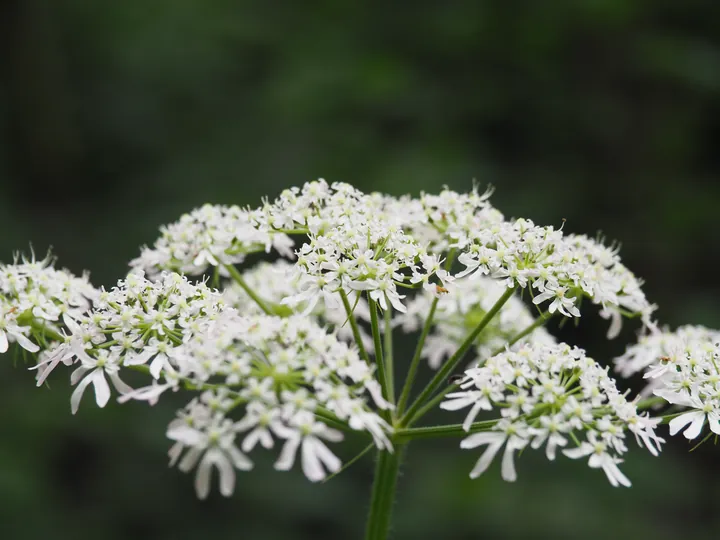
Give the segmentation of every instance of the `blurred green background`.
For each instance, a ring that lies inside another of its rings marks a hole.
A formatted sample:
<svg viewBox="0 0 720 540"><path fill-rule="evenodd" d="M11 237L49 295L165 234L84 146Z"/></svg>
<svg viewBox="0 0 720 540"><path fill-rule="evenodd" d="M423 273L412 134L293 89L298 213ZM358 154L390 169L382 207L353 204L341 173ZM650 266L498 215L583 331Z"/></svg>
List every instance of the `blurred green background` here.
<svg viewBox="0 0 720 540"><path fill-rule="evenodd" d="M31 244L41 254L51 245L61 264L76 272L89 268L94 284L113 285L141 244L154 242L158 227L205 201L257 205L261 197L320 176L394 194L470 188L473 180L497 186L494 202L506 214L558 225L566 218L566 229L620 239L625 263L647 281L646 290L663 323L720 325L718 206L720 200L720 3L713 1L557 0L553 2L344 2L155 0L151 1L5 0L0 8L0 260ZM70 415L67 376L58 370L49 390L35 388L32 375L7 361L0 363L0 538L6 540L45 538L82 540L219 538L302 539L361 538L373 465L369 458L325 485L310 485L299 472L272 472L272 456L259 458L254 472L241 474L234 498L196 501L190 477L166 468L164 428L183 398L149 409L138 404L97 410L88 400L75 418ZM709 443L688 456L689 446L675 439L658 459L634 447L623 469L635 484L631 490L612 489L601 473L565 459L551 464L532 451L521 456L517 484L502 483L497 464L477 482L466 477L478 454L458 450L457 441L433 441L411 447L397 502L396 539L553 538L717 538L720 530L720 450ZM578 329L564 328L561 336L603 360L619 354L635 334L629 325L619 341L605 342L606 322L589 313ZM363 443L351 439L340 451L347 460Z"/></svg>

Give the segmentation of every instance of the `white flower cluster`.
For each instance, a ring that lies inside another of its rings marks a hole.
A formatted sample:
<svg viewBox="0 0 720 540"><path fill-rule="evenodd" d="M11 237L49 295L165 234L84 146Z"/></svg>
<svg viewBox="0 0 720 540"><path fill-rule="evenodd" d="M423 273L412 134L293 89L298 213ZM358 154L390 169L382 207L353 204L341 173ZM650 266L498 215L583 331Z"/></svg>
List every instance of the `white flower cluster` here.
<svg viewBox="0 0 720 540"><path fill-rule="evenodd" d="M284 303L294 307L304 302L309 313L321 298L330 310L341 305L338 291L364 291L385 310L391 305L397 311L404 312L403 296L397 288L423 286L435 291L437 285L429 283L434 275L444 284L453 278L442 268L440 256L430 254L403 230L403 214L391 216L376 211L372 196L367 196L345 184L327 185L323 180L305 185L302 190L286 190L274 205L268 205L263 210L269 222L287 227L306 227L310 239L296 251L297 261L295 268L301 292L285 299Z"/></svg>
<svg viewBox="0 0 720 540"><path fill-rule="evenodd" d="M168 430L168 436L176 442L172 452L173 462L186 450L179 467L184 471L198 465L196 484L200 496L207 495L210 469L217 467L221 475L221 492L228 495L234 484L234 467L243 470L252 465L244 453L252 450L258 442L267 449L273 446L273 437L285 442L275 468L286 471L293 465L296 453L301 451L303 471L314 482L339 469L340 461L320 440L341 441L342 434L325 423L333 423L368 432L379 448L391 451L390 426L373 408L389 409L373 373L375 368L359 358L357 350L305 317L293 316L286 318L256 314L241 316L236 309L226 306L220 293L201 283L196 285L176 273L162 273L158 281L149 281L137 270L110 291L101 291L89 313L64 318L69 334L65 341L54 344L39 360L39 385L59 363L76 365L70 380L76 387L71 398L72 413L76 413L85 390L92 384L98 406L105 407L111 396L109 378L123 402L133 399L155 403L163 392L183 387L190 390L213 390L192 401ZM133 369L145 371L154 378L150 385L136 389L130 388L119 375ZM241 405L246 415L235 423L227 415ZM242 451L233 445L237 433L243 433Z"/></svg>
<svg viewBox="0 0 720 540"><path fill-rule="evenodd" d="M491 358L482 366L467 370L460 384L461 391L449 394L440 407L449 411L471 407L463 425L465 431L471 432L476 418L481 411L500 410L502 418L488 431L471 434L461 442L461 448L469 449L488 445L470 475L473 479L485 471L501 448L505 446L502 462L502 476L507 481L515 481L514 453L528 446L536 450L545 445L547 459L554 460L558 449L574 443L576 447L562 450L566 456L575 459L589 456L588 465L592 468L602 468L613 486L629 486L630 482L617 466L626 450L625 435L627 429L634 434L638 443L656 456L662 441L653 431L658 421L639 415L634 403L628 402L604 369L580 349L559 344L545 347L526 346L516 351L507 351Z"/></svg>
<svg viewBox="0 0 720 540"><path fill-rule="evenodd" d="M439 252L446 252L457 245L457 239L469 237L472 231L489 228L503 222L504 216L488 202L492 192L491 188L480 195L475 187L470 193L459 193L445 188L438 195L423 193L417 199L406 196L398 198L377 194L371 194L373 210L385 219L391 218L396 220L400 217L402 225L420 244L428 246L428 251Z"/></svg>
<svg viewBox="0 0 720 540"><path fill-rule="evenodd" d="M423 350L422 357L427 358L431 368L438 369L445 359L453 354L471 331L475 328L506 290L503 284L489 278L481 276L477 278L456 281L452 293L440 296L433 319L433 329L427 338ZM473 362L487 358L535 322L530 311L520 298L514 294L502 307L497 315L478 337L475 343L475 355ZM419 330L427 317L435 296L426 292L415 297L408 303L407 312L395 318L392 323L402 328L406 332L413 332ZM538 327L518 342L518 346L528 342L537 345L549 345L555 343L553 336L543 327Z"/></svg>
<svg viewBox="0 0 720 540"><path fill-rule="evenodd" d="M163 271L167 270L192 275L201 275L210 267L220 267L224 265L241 263L249 252L268 251L273 247L286 256L292 256L292 241L287 235L257 228L252 221L250 212L239 207L206 204L188 214L184 214L176 223L161 227L161 235L152 248L144 247L141 251L141 255L130 263L132 267L143 270L151 277L156 277Z"/></svg>
<svg viewBox="0 0 720 540"><path fill-rule="evenodd" d="M622 377L629 378L636 374L646 372L650 367L655 365L663 358L667 358L667 362L671 364L680 364L687 355L703 355L714 352L715 344L720 342L720 331L715 330L701 326L686 325L678 328L674 331L665 330L652 332L641 336L638 342L628 347L623 355L614 360L616 370ZM647 385L640 394L646 396L652 394L654 390L661 387L667 379L673 376L669 370L664 377L644 377L649 380Z"/></svg>
<svg viewBox="0 0 720 540"><path fill-rule="evenodd" d="M701 327L685 326L673 333L665 332L643 338L640 343L630 348L618 362L618 366L625 375L644 370L644 377L651 380L650 387L655 395L660 397L675 406L688 408L690 411L678 413L669 423L669 435L675 435L681 431L687 439L691 440L701 436L706 420L711 431L706 438L714 434L720 436L720 332Z"/></svg>
<svg viewBox="0 0 720 540"><path fill-rule="evenodd" d="M109 377L118 392L124 394L132 390L119 376L120 368L144 366L155 379L178 372L176 353L179 346L205 330L203 324L219 315L223 307L220 294L203 284L192 284L184 276L164 272L156 282L148 281L142 273L135 271L110 291L103 290L95 300L93 310L74 319L65 316L64 321L70 333L64 342L57 344L46 351L38 364L38 385L42 384L52 370L60 363L78 365L71 377L72 384L77 386L71 397L71 407L73 414L77 412L81 398L89 385L93 384L97 405L104 408L110 397L110 389L105 376Z"/></svg>
<svg viewBox="0 0 720 540"><path fill-rule="evenodd" d="M60 363L73 367L71 409L75 413L89 385L100 408L110 402L112 382L121 402L137 400L155 404L165 392L183 389L198 393L168 426L171 462L186 472L194 470L198 496L208 496L213 470L218 470L222 495L232 494L236 471L252 468L251 452L282 445L274 468L287 471L298 460L307 478L316 482L341 469L341 461L327 445L342 440L344 429L366 432L379 450L393 452L392 442L424 429L411 427L468 348L473 336L474 365L489 357L487 364L467 370L457 393L449 394L442 409L471 408L463 427L470 434L460 445L465 448L489 445L470 475L480 475L504 445L503 478L515 480L514 453L525 447L544 448L552 460L560 447L569 458L589 457L589 467L602 468L613 485L630 485L619 467L628 430L655 455L662 441L653 432L657 422L641 415L619 392L605 370L579 350L557 343L540 325L554 312L577 318L584 297L601 307L601 316L612 319L610 335L618 334L621 316L638 316L652 329L652 310L633 274L623 266L614 247L522 219L508 220L489 203L490 191L461 194L448 189L414 198L363 193L347 184L320 180L287 190L255 209L206 204L162 229L161 237L131 262L132 272L112 289L97 291L86 280L52 268L48 259L0 267L0 354L14 341L28 351L40 353L36 367L39 386ZM718 375L712 352L682 338L684 350L676 364L694 359L686 368L648 367L657 353L650 339L617 361L623 375L646 369L666 387L661 395L673 403L694 407L692 412L674 419L671 429L691 422L690 434L699 432L706 416L717 430L718 396L710 390ZM392 329L412 332L429 328L422 354L436 370L451 356L414 402L408 404L417 365L414 360L396 407ZM273 250L287 258L238 270L249 254ZM481 410L501 410L499 422L473 424ZM210 271L221 292L187 279ZM130 372L149 374L150 381L133 389L125 383ZM526 292L542 315L538 321L512 288ZM296 249L290 234L303 238Z"/></svg>
<svg viewBox="0 0 720 540"><path fill-rule="evenodd" d="M57 333L63 316L73 319L80 317L90 307L90 302L98 293L89 282L87 275L76 277L67 271L55 269L49 256L41 260L35 260L34 256L8 265L4 264L0 265L0 353L6 353L11 342L16 342L24 349L30 352L38 352L40 348L30 337L44 345L53 339L46 332Z"/></svg>
<svg viewBox="0 0 720 540"><path fill-rule="evenodd" d="M467 268L456 277L471 275L484 275L503 280L508 287L528 288L533 296L533 302L538 305L549 301L549 313L558 312L567 317L579 317L579 301L585 296L602 307L601 316L613 319L607 337L614 337L619 333L622 315L640 316L646 325L652 325L650 318L655 307L648 302L641 289L641 282L621 263L616 250L584 236L576 235L564 236L562 230L536 226L531 220L519 219L513 222L503 222L494 226L471 231L470 236L457 238L457 244L463 250L458 259Z"/></svg>
<svg viewBox="0 0 720 540"><path fill-rule="evenodd" d="M246 455L259 445L267 449L273 448L277 439L284 443L275 466L276 470L289 470L300 451L303 473L312 481L318 481L339 470L341 462L322 441L337 442L343 439L342 433L330 426L340 422L352 429L369 432L378 448L393 451L388 436L392 429L369 404L386 409L390 405L383 399L372 368L359 358L357 351L307 319L299 316L284 318L259 315L251 317L238 317L230 329L222 318L199 339L189 340L178 354L180 364L187 366L182 375L194 381L206 380L208 374L225 379L221 390L204 394L200 400L193 400L169 427L168 436L178 442L170 452L174 462L183 450L188 450L180 464L181 470L189 470L204 455L197 473L197 489L201 497L207 494L207 460L219 468L221 479L221 492L228 496L234 475L230 463L241 469L252 465ZM227 415L238 406L244 406L245 416L236 422L229 421ZM137 397L145 400L148 389L139 389ZM243 437L239 449L233 445L239 433Z"/></svg>

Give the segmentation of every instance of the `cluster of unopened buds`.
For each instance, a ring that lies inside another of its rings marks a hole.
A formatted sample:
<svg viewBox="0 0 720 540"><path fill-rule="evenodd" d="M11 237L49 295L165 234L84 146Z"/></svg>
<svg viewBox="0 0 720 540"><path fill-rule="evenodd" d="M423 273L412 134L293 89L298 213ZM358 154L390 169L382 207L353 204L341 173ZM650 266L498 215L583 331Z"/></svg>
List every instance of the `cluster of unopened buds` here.
<svg viewBox="0 0 720 540"><path fill-rule="evenodd" d="M655 456L662 449L659 424L669 422L670 436L680 432L689 439L720 434L720 332L686 326L673 333L659 329L638 278L621 263L616 247L524 219L508 220L489 203L490 192L423 194L416 198L363 193L349 185L318 180L286 191L256 208L206 205L161 228L161 237L130 263L130 273L107 291L54 266L52 259L21 258L0 267L0 354L12 349L36 356L32 366L40 387L61 365L71 367L71 410L75 414L91 386L98 406L138 399L153 405L168 392L190 392L192 398L169 424L170 461L186 472L194 469L198 496L209 495L213 470L219 471L219 492L227 496L233 492L236 470L251 469L253 452L278 449L275 470L289 470L297 460L309 481L320 481L343 469L337 445L347 433L363 433L380 457L400 454L412 440L433 436L456 436L464 450L485 447L470 475L474 478L485 472L503 447L502 478L515 481L515 454L524 448L543 449L547 457L587 458L589 467L602 469L612 485L631 485L619 466L630 438ZM639 341L613 363L621 378L643 373L649 384L634 400L618 387L607 365L595 361L578 348L557 341L543 326L552 318L579 318L583 301L598 305L602 317L610 320L608 338L618 336L623 318L638 318ZM464 422L424 428L420 422L430 410L468 410ZM410 352L393 345L394 333L416 333L417 344ZM425 362L435 374L423 389L414 388L417 373ZM269 260L243 268L248 254L269 253Z"/></svg>

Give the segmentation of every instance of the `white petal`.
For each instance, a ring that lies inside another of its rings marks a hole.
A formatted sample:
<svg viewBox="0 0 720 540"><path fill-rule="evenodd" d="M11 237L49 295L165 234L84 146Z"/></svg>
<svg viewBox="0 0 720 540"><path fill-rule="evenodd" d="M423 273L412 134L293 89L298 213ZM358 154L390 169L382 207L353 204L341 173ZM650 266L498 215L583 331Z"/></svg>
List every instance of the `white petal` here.
<svg viewBox="0 0 720 540"><path fill-rule="evenodd" d="M186 472L190 471L194 467L201 456L203 452L203 450L199 448L191 448L184 456L178 465L178 467L181 471Z"/></svg>
<svg viewBox="0 0 720 540"><path fill-rule="evenodd" d="M669 423L669 432L671 436L675 435L680 431L687 425L695 421L699 418L704 420L704 413L701 411L692 411L672 419Z"/></svg>
<svg viewBox="0 0 720 540"><path fill-rule="evenodd" d="M92 369L90 368L81 366L72 372L70 379L71 385L77 384L80 379L87 373Z"/></svg>
<svg viewBox="0 0 720 540"><path fill-rule="evenodd" d="M200 445L203 438L202 434L197 430L184 423L173 427L167 430L166 436L170 439L181 443L188 446L196 446Z"/></svg>
<svg viewBox="0 0 720 540"><path fill-rule="evenodd" d="M183 443L177 442L172 446L168 452L168 456L170 459L169 466L174 466L181 454L184 447Z"/></svg>
<svg viewBox="0 0 720 540"><path fill-rule="evenodd" d="M515 448L510 445L507 445L502 459L501 466L501 473L502 477L505 481L512 482L516 481L517 476L514 464L514 456Z"/></svg>
<svg viewBox="0 0 720 540"><path fill-rule="evenodd" d="M223 496L228 497L232 495L235 485L235 472L233 466L228 458L221 450L215 448L208 451L205 458L211 463L215 465L219 472L220 486L220 491Z"/></svg>
<svg viewBox="0 0 720 540"><path fill-rule="evenodd" d="M315 450L319 458L325 466L329 472L337 472L341 468L342 464L341 460L333 454L331 450L318 439L314 443Z"/></svg>
<svg viewBox="0 0 720 540"><path fill-rule="evenodd" d="M31 342L27 337L20 333L14 334L16 340L18 344L29 352L34 353L40 350L39 346Z"/></svg>
<svg viewBox="0 0 720 540"><path fill-rule="evenodd" d="M0 329L0 353L4 353L7 352L9 346L7 336L5 332L5 331Z"/></svg>
<svg viewBox="0 0 720 540"><path fill-rule="evenodd" d="M486 444L500 443L504 442L506 435L500 432L482 432L480 433L472 434L461 441L460 446L463 449L471 449Z"/></svg>
<svg viewBox="0 0 720 540"><path fill-rule="evenodd" d="M76 414L77 411L84 392L86 388L92 381L92 377L91 375L84 378L77 386L73 392L71 396L71 410L72 414Z"/></svg>
<svg viewBox="0 0 720 540"><path fill-rule="evenodd" d="M483 401L478 401L472 407L463 423L462 427L465 432L469 431L472 424L483 407Z"/></svg>
<svg viewBox="0 0 720 540"><path fill-rule="evenodd" d="M108 403L111 394L109 386L104 376L104 371L101 369L96 369L91 376L95 391L96 402L99 407L102 408Z"/></svg>
<svg viewBox="0 0 720 540"><path fill-rule="evenodd" d="M326 474L322 467L319 457L316 451L316 445L317 439L310 437L306 437L302 443L301 459L303 472L310 481L315 482L319 481L325 478Z"/></svg>
<svg viewBox="0 0 720 540"><path fill-rule="evenodd" d="M277 470L281 470L285 471L291 469L294 463L297 450L300 443L300 439L298 435L288 439L282 449L279 457L273 467Z"/></svg>
<svg viewBox="0 0 720 540"><path fill-rule="evenodd" d="M260 427L258 427L247 434L242 442L241 446L242 452L250 452L254 448L258 441L262 436L262 432L267 431Z"/></svg>
<svg viewBox="0 0 720 540"><path fill-rule="evenodd" d="M115 388L120 394L126 394L135 390L121 380L118 373L111 373L109 377Z"/></svg>
<svg viewBox="0 0 720 540"><path fill-rule="evenodd" d="M609 456L605 459L602 467L613 487L620 485L627 487L631 487L631 482L620 470L613 460Z"/></svg>
<svg viewBox="0 0 720 540"><path fill-rule="evenodd" d="M475 398L472 394L464 392L447 395L448 400L441 403L440 408L444 410L449 410L451 411L460 409L466 407L474 402Z"/></svg>
<svg viewBox="0 0 720 540"><path fill-rule="evenodd" d="M251 460L246 456L239 451L236 447L232 446L227 450L233 465L238 469L245 471L253 469L253 464Z"/></svg>
<svg viewBox="0 0 720 540"><path fill-rule="evenodd" d="M683 433L684 436L690 440L697 438L701 433L704 425L705 419L705 414L701 412L699 417L693 420L692 424Z"/></svg>
<svg viewBox="0 0 720 540"><path fill-rule="evenodd" d="M712 432L720 436L720 413L714 411L709 413L708 414L708 420L709 426Z"/></svg>
<svg viewBox="0 0 720 540"><path fill-rule="evenodd" d="M150 373L154 379L158 379L163 368L165 363L165 355L159 354L153 360L150 365Z"/></svg>
<svg viewBox="0 0 720 540"><path fill-rule="evenodd" d="M568 457L572 459L576 459L592 454L594 450L592 446L588 443L583 442L580 446L572 449L563 450L563 454Z"/></svg>
<svg viewBox="0 0 720 540"><path fill-rule="evenodd" d="M197 470L195 480L195 486L197 494L200 499L205 499L209 495L210 485L211 463L207 456L200 462Z"/></svg>
<svg viewBox="0 0 720 540"><path fill-rule="evenodd" d="M503 440L494 442L489 445L483 454L476 463L476 464L470 473L470 478L476 478L486 471L495 456L502 446L504 439Z"/></svg>

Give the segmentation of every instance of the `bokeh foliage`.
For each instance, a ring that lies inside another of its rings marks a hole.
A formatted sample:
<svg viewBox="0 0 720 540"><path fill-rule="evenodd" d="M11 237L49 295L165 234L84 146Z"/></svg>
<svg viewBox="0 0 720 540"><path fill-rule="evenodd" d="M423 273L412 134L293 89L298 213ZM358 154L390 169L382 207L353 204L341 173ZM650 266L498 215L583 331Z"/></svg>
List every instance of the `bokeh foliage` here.
<svg viewBox="0 0 720 540"><path fill-rule="evenodd" d="M711 0L661 1L600 0L540 2L313 2L241 0L171 0L108 2L81 0L6 0L0 7L0 260L31 244L42 254L50 245L62 264L74 271L91 270L95 284L113 285L141 244L153 241L161 224L206 201L255 205L261 197L320 176L394 194L493 183L495 204L507 214L565 226L573 232L603 233L622 242L625 263L647 281L646 294L661 306L657 316L667 324L697 323L720 327L717 206L720 201L720 4ZM56 373L49 390L34 388L31 375L5 361L0 368L0 538L69 538L360 538L372 467L366 460L325 485L311 486L298 474L273 473L269 459L244 476L233 499L197 502L189 478L165 467L164 426L173 413L173 402L149 410L138 403L99 411L86 403L77 417L70 417L66 374ZM458 450L456 441L435 441L411 447L397 505L398 538L716 538L720 525L715 508L720 496L720 450L709 443L689 456L683 442L672 443L659 459L634 451L624 469L635 483L631 490L612 490L599 473L577 463L548 463L540 456L522 455L517 485L503 484L495 467L478 482L466 478L475 456ZM604 342L605 322L588 313L579 328L564 328L561 335L601 360L622 352L623 342ZM349 458L363 443L350 439L342 457Z"/></svg>

